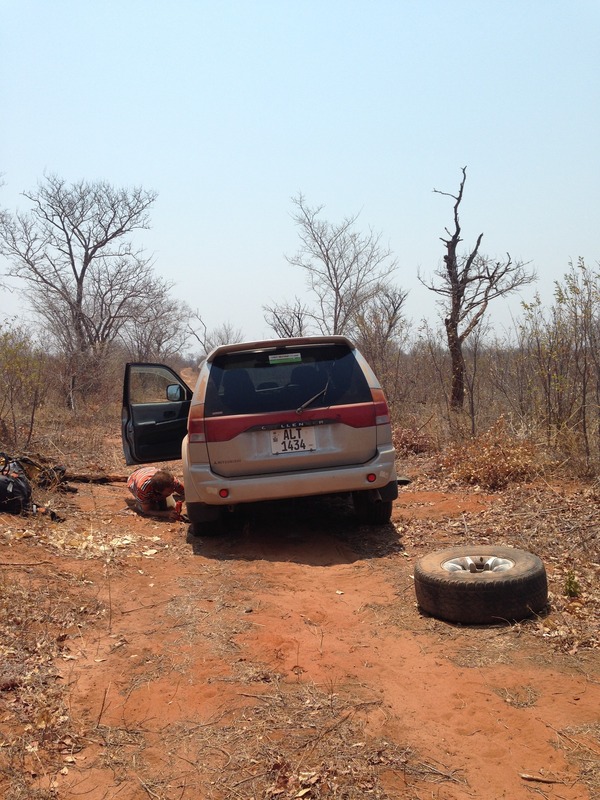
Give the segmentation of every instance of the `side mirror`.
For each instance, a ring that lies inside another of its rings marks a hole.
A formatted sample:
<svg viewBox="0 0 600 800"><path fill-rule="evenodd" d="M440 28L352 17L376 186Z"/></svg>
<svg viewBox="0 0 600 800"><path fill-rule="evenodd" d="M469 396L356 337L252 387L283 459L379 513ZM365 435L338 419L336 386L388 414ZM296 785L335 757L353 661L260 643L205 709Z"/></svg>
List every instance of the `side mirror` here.
<svg viewBox="0 0 600 800"><path fill-rule="evenodd" d="M179 384L171 384L167 386L166 392L167 400L170 402L180 402L185 400L185 392L183 387Z"/></svg>

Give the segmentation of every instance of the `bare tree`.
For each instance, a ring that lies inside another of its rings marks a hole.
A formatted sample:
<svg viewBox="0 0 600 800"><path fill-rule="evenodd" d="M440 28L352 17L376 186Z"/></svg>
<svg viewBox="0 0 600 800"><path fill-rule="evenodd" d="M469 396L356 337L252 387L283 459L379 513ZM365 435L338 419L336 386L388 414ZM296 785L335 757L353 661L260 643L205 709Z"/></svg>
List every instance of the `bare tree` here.
<svg viewBox="0 0 600 800"><path fill-rule="evenodd" d="M188 324L188 335L196 339L202 348L202 359L216 347L222 345L234 343L243 341L243 333L241 329L235 328L233 324L229 322L222 323L220 326L209 331L206 324L197 310L190 317Z"/></svg>
<svg viewBox="0 0 600 800"><path fill-rule="evenodd" d="M0 252L9 259L10 266L8 274L23 281L26 288L25 295L37 313L57 336L73 366L72 384L69 401L73 406L78 367L92 351L96 358L106 343L112 341L139 310L145 296L155 291L168 291L170 284L155 282L149 261L140 249L135 249L129 238L132 231L149 228L149 210L158 195L140 188L116 189L104 182L91 183L83 181L69 185L56 175L48 175L38 186L36 190L22 195L32 203L32 212L6 215L0 219Z"/></svg>
<svg viewBox="0 0 600 800"><path fill-rule="evenodd" d="M356 316L356 323L355 339L362 353L366 358L383 384L388 398L393 403L398 402L406 392L406 381L401 374L401 364L402 348L407 338L407 325L402 311L408 293L395 288L388 287L371 299Z"/></svg>
<svg viewBox="0 0 600 800"><path fill-rule="evenodd" d="M190 340L189 324L193 314L189 306L171 298L166 291L160 290L160 282L153 285L152 297L146 296L137 311L121 333L121 337L129 351L132 360L149 362L156 361L167 361L176 356L182 355ZM149 303L150 298L153 302Z"/></svg>
<svg viewBox="0 0 600 800"><path fill-rule="evenodd" d="M462 345L479 324L487 311L489 303L496 298L505 296L535 280L535 274L527 271L524 262L513 262L508 253L506 260L497 261L481 254L479 250L484 233L480 233L472 250L465 255L459 255L458 248L461 241L461 227L459 217L459 208L462 201L466 177L466 167L463 167L459 190L457 195L433 189L436 193L452 198L454 202L453 230L445 228L448 238L441 237L447 251L443 258L444 266L435 272L439 280L436 284L423 282L426 287L440 296L451 363L451 380L450 407L455 411L463 408L465 396L465 364Z"/></svg>
<svg viewBox="0 0 600 800"><path fill-rule="evenodd" d="M288 338L301 337L307 335L309 330L311 314L307 306L302 303L298 298L295 298L294 303L290 305L285 304L277 306L264 306L265 320L269 326L279 338Z"/></svg>
<svg viewBox="0 0 600 800"><path fill-rule="evenodd" d="M316 308L310 310L296 302L295 306L284 305L265 309L268 313L267 321L285 329L292 323L292 330L297 330L298 317L295 312L302 310L301 327L304 333L309 319L319 332L326 334L347 334L353 332L356 318L365 305L386 286L396 265L389 249L382 247L379 235L370 230L366 235L354 230L358 215L344 218L341 223L332 223L318 218L324 206L312 208L308 206L303 195L299 194L291 200L295 208L293 219L299 230L301 245L297 255L287 258L288 263L305 271L309 289L316 298Z"/></svg>

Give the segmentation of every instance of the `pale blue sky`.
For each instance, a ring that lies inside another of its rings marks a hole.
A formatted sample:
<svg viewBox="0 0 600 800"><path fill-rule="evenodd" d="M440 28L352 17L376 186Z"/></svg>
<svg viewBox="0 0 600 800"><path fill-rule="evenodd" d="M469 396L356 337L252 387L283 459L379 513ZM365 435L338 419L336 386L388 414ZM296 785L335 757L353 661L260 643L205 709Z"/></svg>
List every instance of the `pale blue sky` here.
<svg viewBox="0 0 600 800"><path fill-rule="evenodd" d="M333 221L360 211L359 227L378 230L398 258L397 284L410 291L406 309L411 319L436 321L435 298L417 283L417 271L429 276L444 253L439 238L452 220L451 202L431 190L457 191L462 165L469 169L461 220L467 246L483 231L483 252L531 261L541 278L536 288L549 303L554 282L579 255L592 265L600 260L598 225L600 199L600 4L597 0L371 0L101 0L0 0L0 172L5 173L0 206L27 208L19 192L33 188L46 171L71 181L104 179L117 186L141 185L160 194L152 214L153 229L135 239L155 255L155 271L177 282L174 294L199 310L210 328L229 321L251 339L268 333L261 305L305 294L303 275L284 260L297 249L298 236L290 217L290 197L300 190L311 205L325 204L324 217ZM11 312L20 304L1 287L0 312ZM509 315L501 302L491 313L499 320Z"/></svg>

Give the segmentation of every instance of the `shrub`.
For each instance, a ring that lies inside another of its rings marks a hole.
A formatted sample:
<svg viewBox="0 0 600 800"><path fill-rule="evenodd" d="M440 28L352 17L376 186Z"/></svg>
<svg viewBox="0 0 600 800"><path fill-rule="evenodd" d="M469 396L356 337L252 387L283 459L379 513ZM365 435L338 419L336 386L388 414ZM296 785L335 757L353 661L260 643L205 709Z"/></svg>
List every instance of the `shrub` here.
<svg viewBox="0 0 600 800"><path fill-rule="evenodd" d="M581 593L581 586L575 574L572 570L569 570L567 574L565 579L564 590L564 594L568 597L572 598L579 597Z"/></svg>
<svg viewBox="0 0 600 800"><path fill-rule="evenodd" d="M504 488L510 483L530 480L541 471L541 458L536 446L531 440L519 439L507 430L504 419L500 418L488 431L465 442L452 445L438 457L438 466L448 474L451 479L459 483L479 486L491 492Z"/></svg>
<svg viewBox="0 0 600 800"><path fill-rule="evenodd" d="M393 440L394 446L398 455L402 456L425 453L433 449L430 439L426 434L419 430L397 426L393 430Z"/></svg>
<svg viewBox="0 0 600 800"><path fill-rule="evenodd" d="M29 445L33 433L36 414L43 402L46 390L45 381L45 372L46 356L25 329L13 320L0 324L0 382L2 389L0 396L0 449L24 448Z"/></svg>

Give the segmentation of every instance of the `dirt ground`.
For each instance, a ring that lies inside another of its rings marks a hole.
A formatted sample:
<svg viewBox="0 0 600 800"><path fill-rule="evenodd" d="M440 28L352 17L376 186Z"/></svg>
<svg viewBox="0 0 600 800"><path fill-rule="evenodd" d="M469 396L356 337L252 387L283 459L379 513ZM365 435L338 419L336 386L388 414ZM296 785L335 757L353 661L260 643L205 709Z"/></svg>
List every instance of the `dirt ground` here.
<svg viewBox="0 0 600 800"><path fill-rule="evenodd" d="M193 538L185 525L139 517L127 506L125 483L81 484L64 501L66 522L43 524L0 515L1 581L11 578L44 598L47 618L59 620L51 638L57 643L47 680L62 691L45 717L26 720L23 680L8 680L8 661L0 671L0 758L13 748L0 773L6 798L217 800L264 798L407 798L411 800L519 800L539 796L553 800L591 800L600 794L600 665L595 635L598 609L580 600L559 599L564 559L544 558L550 581L551 601L548 615L514 625L460 627L425 616L417 608L412 579L414 560L432 550L458 543L496 542L535 549L538 532L546 525L551 536L558 519L567 520L578 502L593 525L598 512L575 488L499 495L440 487L417 479L400 493L390 525L380 529L357 525L349 506L340 499L306 500L254 508L221 539ZM537 510L535 528L523 522L524 508ZM15 751L17 738L23 744L20 762Z"/></svg>

